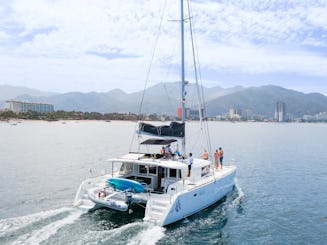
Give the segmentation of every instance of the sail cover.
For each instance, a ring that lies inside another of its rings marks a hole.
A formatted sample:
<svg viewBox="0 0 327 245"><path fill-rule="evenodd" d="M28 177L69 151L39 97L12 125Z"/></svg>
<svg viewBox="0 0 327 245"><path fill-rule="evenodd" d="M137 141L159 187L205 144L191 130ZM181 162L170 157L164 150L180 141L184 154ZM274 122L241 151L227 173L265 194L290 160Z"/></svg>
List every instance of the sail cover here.
<svg viewBox="0 0 327 245"><path fill-rule="evenodd" d="M178 137L184 137L185 133L185 123L171 122L170 125L158 126L154 126L154 125L142 122L139 125L139 132L144 133L145 133L157 136L161 136Z"/></svg>

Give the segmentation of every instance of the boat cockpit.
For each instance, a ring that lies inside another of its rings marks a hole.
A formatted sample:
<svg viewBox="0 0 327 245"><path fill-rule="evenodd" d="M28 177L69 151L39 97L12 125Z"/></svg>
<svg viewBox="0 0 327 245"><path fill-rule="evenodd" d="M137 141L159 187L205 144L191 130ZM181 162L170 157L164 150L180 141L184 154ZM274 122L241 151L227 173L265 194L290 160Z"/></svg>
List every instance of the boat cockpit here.
<svg viewBox="0 0 327 245"><path fill-rule="evenodd" d="M183 163L166 159L155 159L146 154L135 153L131 153L119 159L111 159L113 177L117 177L124 178L136 181L142 184L147 192L166 193L167 187L171 184L176 182L182 179L182 176L185 176L187 166Z"/></svg>

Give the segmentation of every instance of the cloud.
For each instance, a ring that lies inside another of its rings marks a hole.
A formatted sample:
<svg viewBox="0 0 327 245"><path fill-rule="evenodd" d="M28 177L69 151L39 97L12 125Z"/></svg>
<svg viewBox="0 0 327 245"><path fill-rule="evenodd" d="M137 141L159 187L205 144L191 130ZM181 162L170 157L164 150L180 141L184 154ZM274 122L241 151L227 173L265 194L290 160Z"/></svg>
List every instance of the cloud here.
<svg viewBox="0 0 327 245"><path fill-rule="evenodd" d="M303 50L293 49L290 47L268 46L260 47L249 44L246 44L235 46L213 43L207 43L208 50L200 55L202 61L201 64L211 69L228 70L232 72L235 71L252 74L261 74L278 72L279 73L297 73L307 75L320 76L327 77L327 73L326 69L321 69L322 67L327 66L327 57L311 52L307 52Z"/></svg>
<svg viewBox="0 0 327 245"><path fill-rule="evenodd" d="M326 13L327 5L325 1L325 6L323 7L311 7L308 9L308 13L307 18L308 22L314 26L319 27L320 27L325 30L327 29L327 18Z"/></svg>
<svg viewBox="0 0 327 245"><path fill-rule="evenodd" d="M67 54L69 58L73 54L78 55L90 50L95 50L99 51L100 48L121 49L123 53L137 54L144 54L144 46L148 47L153 38L153 33L159 21L153 21L153 17L157 18L161 5L155 2L140 1L136 4L132 1L126 1L125 5L117 1L84 1L86 0L60 1L33 0L28 2L16 1L12 6L11 20L18 26L22 26L23 30L18 36L30 35L37 30L51 28L57 30L50 33L37 35L31 40L27 40L24 44L18 47L19 54L39 55L56 54L60 56ZM144 11L135 11L135 9L141 9Z"/></svg>
<svg viewBox="0 0 327 245"><path fill-rule="evenodd" d="M161 81L167 78L177 80L179 74L176 67L179 62L180 46L178 40L179 22L171 21L178 19L179 3L174 0L157 0L123 0L70 0L39 0L21 1L6 1L0 5L0 59L6 70L0 69L0 79L8 81L22 81L27 78L32 85L60 89L76 89L79 81L82 90L93 89L88 83L95 80L93 90L107 90L121 85L131 90L138 90L145 79L150 62L162 12L165 9L159 38L151 73L151 82ZM196 37L201 66L205 69L246 75L261 74L266 75L268 81L271 75L283 73L302 75L312 82L308 77L316 77L327 78L326 68L327 62L327 2L322 0L277 0L273 1L265 0L207 1L199 0L192 2L192 6ZM190 50L190 43L187 41L187 55ZM187 67L191 66L193 61L187 61ZM186 30L190 22L185 22ZM208 80L215 81L214 76ZM167 70L173 73L167 75Z"/></svg>
<svg viewBox="0 0 327 245"><path fill-rule="evenodd" d="M0 43L3 42L4 42L10 39L10 35L9 35L5 32L1 31L0 34Z"/></svg>
<svg viewBox="0 0 327 245"><path fill-rule="evenodd" d="M326 33L326 18L324 14L327 10L327 4L321 4L317 1L302 1L298 5L290 1L232 1L223 1L221 2L211 2L206 5L202 3L194 7L197 17L200 17L200 27L206 30L207 33L217 40L228 42L239 42L243 40L258 43L300 43L307 35L314 35L317 28L323 28L321 31ZM205 16L203 19L201 16Z"/></svg>

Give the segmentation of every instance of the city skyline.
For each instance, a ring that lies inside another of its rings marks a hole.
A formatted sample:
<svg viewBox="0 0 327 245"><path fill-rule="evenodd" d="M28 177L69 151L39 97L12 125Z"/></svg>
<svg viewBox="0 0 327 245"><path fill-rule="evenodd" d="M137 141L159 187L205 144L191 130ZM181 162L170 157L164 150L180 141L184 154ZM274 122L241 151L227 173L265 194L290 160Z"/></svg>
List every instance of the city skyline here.
<svg viewBox="0 0 327 245"><path fill-rule="evenodd" d="M103 92L118 88L128 92L140 91L144 87L161 16L163 16L161 29L149 79L148 86L163 82L174 82L179 80L179 48L178 37L179 25L174 20L178 19L179 1L119 1L63 1L32 0L32 2L16 1L1 1L0 10L0 84L29 87L45 91L64 92L76 91L85 92L95 91ZM221 86L225 88L239 85L245 87L266 85L271 84L307 93L318 92L327 95L327 38L327 2L321 1L259 1L249 0L247 1L194 1L192 5L195 30L203 83L207 87ZM192 82L190 66L192 62L186 62L187 78Z"/></svg>

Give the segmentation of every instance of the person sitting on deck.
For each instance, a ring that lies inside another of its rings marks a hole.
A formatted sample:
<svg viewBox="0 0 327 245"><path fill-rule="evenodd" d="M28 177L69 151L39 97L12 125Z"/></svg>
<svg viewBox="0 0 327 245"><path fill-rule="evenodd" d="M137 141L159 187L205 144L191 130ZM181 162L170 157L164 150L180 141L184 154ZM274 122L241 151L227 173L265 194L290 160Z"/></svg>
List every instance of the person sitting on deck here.
<svg viewBox="0 0 327 245"><path fill-rule="evenodd" d="M160 153L162 156L162 158L165 154L165 147L163 145L161 149L160 148Z"/></svg>
<svg viewBox="0 0 327 245"><path fill-rule="evenodd" d="M209 156L207 150L204 150L203 154L202 155L202 159L207 160L208 160Z"/></svg>

